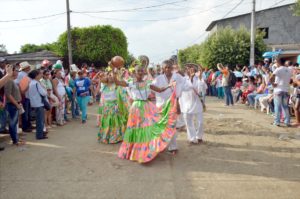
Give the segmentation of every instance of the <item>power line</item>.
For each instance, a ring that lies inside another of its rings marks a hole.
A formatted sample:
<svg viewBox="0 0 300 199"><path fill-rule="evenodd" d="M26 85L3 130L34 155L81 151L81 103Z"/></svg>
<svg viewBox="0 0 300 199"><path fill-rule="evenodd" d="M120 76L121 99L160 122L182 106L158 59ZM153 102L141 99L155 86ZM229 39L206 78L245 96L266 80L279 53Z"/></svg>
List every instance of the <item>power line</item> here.
<svg viewBox="0 0 300 199"><path fill-rule="evenodd" d="M13 29L28 28L36 27L41 26L43 26L53 22L62 17L62 15L60 15L56 17L43 23L41 23L34 25L29 25L14 27L0 27L0 30Z"/></svg>
<svg viewBox="0 0 300 199"><path fill-rule="evenodd" d="M229 12L225 14L222 18L223 19L226 17L232 12L240 5L241 5L241 3L245 0L242 0L236 4Z"/></svg>
<svg viewBox="0 0 300 199"><path fill-rule="evenodd" d="M65 14L67 12L61 12L63 13L58 13L50 15L43 16L30 18L19 19L7 20L0 20L0 23L13 22L26 21L33 20L37 20L41 19L48 18L56 16Z"/></svg>
<svg viewBox="0 0 300 199"><path fill-rule="evenodd" d="M277 2L270 7L269 8L269 9L274 7L275 6L276 6L281 3L287 0L282 0L278 2Z"/></svg>
<svg viewBox="0 0 300 199"><path fill-rule="evenodd" d="M192 45L193 44L207 34L205 33L207 32L204 32L194 40L187 45L188 46Z"/></svg>
<svg viewBox="0 0 300 199"><path fill-rule="evenodd" d="M186 18L192 16L198 15L206 12L211 10L222 6L232 1L233 0L228 0L230 1L223 2L223 3L212 7L205 10L204 10L191 14L179 16L166 18L160 19L124 19L116 18L106 17L96 16L88 14L85 12L81 12L73 11L73 13L83 14L84 15L94 18L104 19L109 20L125 22L152 22L167 21L176 20L182 18Z"/></svg>
<svg viewBox="0 0 300 199"><path fill-rule="evenodd" d="M238 4L237 4L228 12L224 15L222 19L223 19L235 10L244 0L240 0L242 1L238 2ZM199 39L203 37L206 33L207 32L203 32L199 37L197 37L194 41L190 42L191 43L187 45L189 46L195 42Z"/></svg>
<svg viewBox="0 0 300 199"><path fill-rule="evenodd" d="M183 8L192 9L196 9L198 8L194 8L185 6L179 5L175 3L176 4L172 4L172 6ZM157 0L153 0L157 2L163 3L163 1Z"/></svg>
<svg viewBox="0 0 300 199"><path fill-rule="evenodd" d="M150 6L140 7L125 9L108 10L92 11L75 11L78 13L104 13L121 12L129 12L141 10L146 9L159 7L163 7L163 6L175 4L181 2L185 2L189 0L180 0L182 1L177 1L171 2L160 4Z"/></svg>
<svg viewBox="0 0 300 199"><path fill-rule="evenodd" d="M229 11L221 18L223 19L235 10L244 0L239 1L230 11ZM201 38L207 33L205 32L204 31L201 35L187 45L188 46L192 45L193 43L197 41Z"/></svg>

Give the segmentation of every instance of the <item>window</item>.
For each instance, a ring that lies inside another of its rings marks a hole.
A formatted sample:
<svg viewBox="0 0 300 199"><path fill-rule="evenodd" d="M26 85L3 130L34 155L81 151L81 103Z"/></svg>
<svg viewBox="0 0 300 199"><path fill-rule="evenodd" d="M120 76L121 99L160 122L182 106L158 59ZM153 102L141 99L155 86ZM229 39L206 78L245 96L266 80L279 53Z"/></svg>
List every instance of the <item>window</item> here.
<svg viewBox="0 0 300 199"><path fill-rule="evenodd" d="M263 39L268 39L269 37L269 28L267 27L263 28L258 28L259 31L264 33L264 35Z"/></svg>

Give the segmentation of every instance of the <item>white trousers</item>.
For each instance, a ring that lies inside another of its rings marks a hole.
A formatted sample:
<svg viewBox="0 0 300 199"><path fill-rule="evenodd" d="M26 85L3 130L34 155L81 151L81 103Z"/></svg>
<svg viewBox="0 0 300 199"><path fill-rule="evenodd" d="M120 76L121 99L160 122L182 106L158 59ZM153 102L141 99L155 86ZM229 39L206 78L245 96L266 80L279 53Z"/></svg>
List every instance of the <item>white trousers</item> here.
<svg viewBox="0 0 300 199"><path fill-rule="evenodd" d="M176 150L178 149L177 144L177 131L176 131L169 144L168 149L169 151Z"/></svg>
<svg viewBox="0 0 300 199"><path fill-rule="evenodd" d="M64 123L64 119L65 103L65 98L64 96L60 96L62 100L56 108L56 121L59 125L63 125Z"/></svg>
<svg viewBox="0 0 300 199"><path fill-rule="evenodd" d="M185 126L185 122L183 116L183 114L179 114L177 118L176 124L176 128L181 128Z"/></svg>
<svg viewBox="0 0 300 199"><path fill-rule="evenodd" d="M198 139L202 139L203 137L204 132L203 123L203 113L191 114L184 113L183 115L185 122L187 130L187 137L190 142L198 143Z"/></svg>

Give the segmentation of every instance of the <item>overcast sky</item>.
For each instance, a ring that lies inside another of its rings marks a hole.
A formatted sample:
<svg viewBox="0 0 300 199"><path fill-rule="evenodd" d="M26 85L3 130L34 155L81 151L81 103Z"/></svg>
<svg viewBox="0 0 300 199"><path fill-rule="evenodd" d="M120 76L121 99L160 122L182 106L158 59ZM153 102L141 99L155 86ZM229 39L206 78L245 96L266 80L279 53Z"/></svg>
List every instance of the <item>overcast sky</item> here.
<svg viewBox="0 0 300 199"><path fill-rule="evenodd" d="M203 41L208 34L204 32L210 22L221 18L242 0L138 0L70 0L70 9L73 11L104 11L137 8L151 6L155 7L151 8L128 12L113 12L80 14L78 13L72 13L71 18L71 23L72 27L84 27L94 25L104 25L108 24L122 29L127 37L129 45L129 51L136 56L143 54L148 55L151 62L159 62L167 58L176 53L176 49L180 49L196 43ZM66 30L66 14L43 19L5 23L0 22L0 43L5 44L10 54L20 50L21 45L28 43L39 44L56 41L59 35ZM31 18L44 16L66 12L65 0L0 0L0 21ZM295 2L294 0L257 0L256 10L269 8L276 3L280 3L277 6ZM233 16L250 12L252 0L244 0L241 5L227 16ZM155 6L170 2L177 2L177 3L156 7Z"/></svg>

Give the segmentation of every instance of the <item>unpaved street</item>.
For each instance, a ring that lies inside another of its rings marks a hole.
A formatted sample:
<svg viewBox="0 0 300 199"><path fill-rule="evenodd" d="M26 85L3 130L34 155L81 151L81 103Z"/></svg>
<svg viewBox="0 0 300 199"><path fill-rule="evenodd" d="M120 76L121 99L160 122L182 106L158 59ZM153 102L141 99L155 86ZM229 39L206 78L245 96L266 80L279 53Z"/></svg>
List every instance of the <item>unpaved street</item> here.
<svg viewBox="0 0 300 199"><path fill-rule="evenodd" d="M117 158L118 145L106 145L97 143L97 132L95 116L90 115L87 123L83 125L78 121L74 121L63 127L50 132L48 140L36 141L33 134L26 135L27 145L20 149L7 144L5 151L0 151L0 199L98 199L102 198L111 199L143 198L148 199L164 198L168 199L217 198L251 198L260 199L277 198L297 199L300 195L300 149L299 130L274 127L270 125L272 118L266 115L246 108L240 105L230 108L223 107L223 103L208 97L208 110L205 114L205 144L190 147L186 141L186 134L181 131L177 140L181 151L174 157L166 153L161 154L150 164L143 165L133 162L122 160ZM96 106L90 108L90 113L96 113Z"/></svg>

